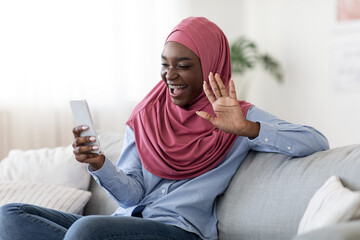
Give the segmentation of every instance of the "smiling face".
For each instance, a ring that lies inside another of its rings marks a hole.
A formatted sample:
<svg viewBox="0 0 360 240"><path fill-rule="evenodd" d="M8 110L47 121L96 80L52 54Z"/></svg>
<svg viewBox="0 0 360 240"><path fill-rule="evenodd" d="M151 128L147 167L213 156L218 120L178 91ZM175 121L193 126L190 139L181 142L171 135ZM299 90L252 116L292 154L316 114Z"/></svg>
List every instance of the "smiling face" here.
<svg viewBox="0 0 360 240"><path fill-rule="evenodd" d="M163 80L167 86L173 103L181 107L183 107L187 105L199 95L202 91L203 82L203 78L200 60L192 51L183 45L179 43L175 42L167 42L164 47L163 52L161 56L162 65L161 72L161 76Z"/></svg>

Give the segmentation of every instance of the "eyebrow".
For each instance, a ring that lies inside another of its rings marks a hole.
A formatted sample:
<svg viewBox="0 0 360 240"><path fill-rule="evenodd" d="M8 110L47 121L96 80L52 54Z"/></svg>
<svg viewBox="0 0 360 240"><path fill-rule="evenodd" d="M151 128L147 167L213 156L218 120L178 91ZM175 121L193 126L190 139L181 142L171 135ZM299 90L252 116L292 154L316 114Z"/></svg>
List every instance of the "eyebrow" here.
<svg viewBox="0 0 360 240"><path fill-rule="evenodd" d="M180 58L176 58L175 61L180 62L178 61L192 60L194 60L192 58L188 57L178 57ZM168 59L163 55L161 55L161 58L165 60Z"/></svg>

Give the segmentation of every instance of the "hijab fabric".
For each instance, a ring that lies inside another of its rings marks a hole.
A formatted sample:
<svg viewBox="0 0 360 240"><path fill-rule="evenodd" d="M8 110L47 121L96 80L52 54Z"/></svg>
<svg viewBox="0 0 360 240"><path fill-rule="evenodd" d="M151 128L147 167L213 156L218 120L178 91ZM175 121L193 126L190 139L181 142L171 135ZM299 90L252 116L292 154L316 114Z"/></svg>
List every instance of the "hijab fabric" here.
<svg viewBox="0 0 360 240"><path fill-rule="evenodd" d="M217 129L208 121L203 119L196 114L199 109L215 115L211 104L203 92L186 107L179 107L173 103L165 83L161 80L139 104L134 109L127 123L134 131L136 144L142 164L150 172L159 177L169 179L184 179L193 178L205 173L217 166L229 151L238 135L229 134ZM231 67L229 45L226 37L220 28L208 19L201 17L190 17L181 21L172 31L167 38L166 42L173 41L182 44L194 52L200 59L204 81L209 83L208 76L210 72L219 73L227 89L231 76ZM240 100L240 104L244 117L252 105Z"/></svg>

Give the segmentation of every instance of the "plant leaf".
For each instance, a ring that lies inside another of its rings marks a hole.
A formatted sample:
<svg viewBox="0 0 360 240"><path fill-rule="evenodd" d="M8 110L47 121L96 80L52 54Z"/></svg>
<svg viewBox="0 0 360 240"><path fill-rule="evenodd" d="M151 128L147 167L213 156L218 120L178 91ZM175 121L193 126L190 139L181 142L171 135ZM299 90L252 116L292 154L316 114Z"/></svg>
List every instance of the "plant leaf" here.
<svg viewBox="0 0 360 240"><path fill-rule="evenodd" d="M267 71L280 83L284 81L284 76L282 68L279 62L274 58L268 54L261 54L258 52L257 45L252 41L248 39L244 36L241 36L230 45L231 63L232 67L232 71L243 75L247 71L253 69L256 65L260 63L264 68Z"/></svg>

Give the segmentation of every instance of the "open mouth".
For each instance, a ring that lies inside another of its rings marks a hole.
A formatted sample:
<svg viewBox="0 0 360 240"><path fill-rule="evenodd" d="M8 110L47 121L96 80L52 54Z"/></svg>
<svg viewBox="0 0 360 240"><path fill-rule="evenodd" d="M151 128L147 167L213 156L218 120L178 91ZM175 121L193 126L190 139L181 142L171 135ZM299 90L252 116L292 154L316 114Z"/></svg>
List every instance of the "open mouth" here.
<svg viewBox="0 0 360 240"><path fill-rule="evenodd" d="M189 85L183 84L185 85L168 85L168 86L170 93L171 96L178 96L183 93L188 86Z"/></svg>

